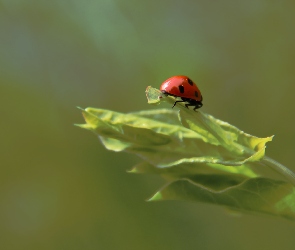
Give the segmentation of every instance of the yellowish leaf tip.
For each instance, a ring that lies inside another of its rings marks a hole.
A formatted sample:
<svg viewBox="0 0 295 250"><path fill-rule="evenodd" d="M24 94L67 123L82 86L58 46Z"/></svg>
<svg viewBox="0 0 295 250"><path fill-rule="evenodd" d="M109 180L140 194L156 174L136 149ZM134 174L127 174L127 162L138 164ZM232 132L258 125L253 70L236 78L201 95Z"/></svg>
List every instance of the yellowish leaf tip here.
<svg viewBox="0 0 295 250"><path fill-rule="evenodd" d="M159 192L158 192L149 199L146 201L156 201L163 200L162 194Z"/></svg>
<svg viewBox="0 0 295 250"><path fill-rule="evenodd" d="M137 168L135 168L135 167L131 169L126 171L128 173L138 173Z"/></svg>

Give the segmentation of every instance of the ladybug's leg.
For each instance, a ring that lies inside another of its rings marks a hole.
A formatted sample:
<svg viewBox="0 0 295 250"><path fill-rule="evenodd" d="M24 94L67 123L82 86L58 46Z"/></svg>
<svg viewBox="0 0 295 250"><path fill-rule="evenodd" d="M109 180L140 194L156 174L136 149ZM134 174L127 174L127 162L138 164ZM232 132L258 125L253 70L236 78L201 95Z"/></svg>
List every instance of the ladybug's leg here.
<svg viewBox="0 0 295 250"><path fill-rule="evenodd" d="M190 100L188 98L182 97L181 98L182 100L175 101L175 102L172 108L177 104L175 103L182 102L187 102ZM188 105L190 104L185 104L186 108L188 108Z"/></svg>
<svg viewBox="0 0 295 250"><path fill-rule="evenodd" d="M174 105L171 107L174 108L174 106L177 104L175 103L182 102L186 102L182 100L177 100L179 101L175 101Z"/></svg>
<svg viewBox="0 0 295 250"><path fill-rule="evenodd" d="M185 105L186 108L190 108L188 107L192 105L188 103L187 103Z"/></svg>
<svg viewBox="0 0 295 250"><path fill-rule="evenodd" d="M190 107L188 106L193 106L198 107L196 105L191 103L188 103L184 105L188 108Z"/></svg>
<svg viewBox="0 0 295 250"><path fill-rule="evenodd" d="M202 107L204 105L200 102L197 102L194 104L195 106L193 110L196 111L196 109L198 109Z"/></svg>
<svg viewBox="0 0 295 250"><path fill-rule="evenodd" d="M194 109L193 110L195 111L203 106L202 102L191 99L187 99L186 102L187 100L187 104L184 105L188 108L190 106L194 106Z"/></svg>

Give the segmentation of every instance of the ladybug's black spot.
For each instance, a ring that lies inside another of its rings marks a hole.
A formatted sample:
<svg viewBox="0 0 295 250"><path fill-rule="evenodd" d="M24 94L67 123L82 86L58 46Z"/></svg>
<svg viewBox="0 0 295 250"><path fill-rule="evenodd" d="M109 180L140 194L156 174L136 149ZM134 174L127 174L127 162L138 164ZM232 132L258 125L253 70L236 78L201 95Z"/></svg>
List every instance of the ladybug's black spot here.
<svg viewBox="0 0 295 250"><path fill-rule="evenodd" d="M179 88L180 93L184 93L184 88L181 84L178 88Z"/></svg>
<svg viewBox="0 0 295 250"><path fill-rule="evenodd" d="M187 80L190 85L193 86L194 85L193 81L189 78Z"/></svg>
<svg viewBox="0 0 295 250"><path fill-rule="evenodd" d="M195 96L198 97L199 97L198 93L199 92L195 91Z"/></svg>

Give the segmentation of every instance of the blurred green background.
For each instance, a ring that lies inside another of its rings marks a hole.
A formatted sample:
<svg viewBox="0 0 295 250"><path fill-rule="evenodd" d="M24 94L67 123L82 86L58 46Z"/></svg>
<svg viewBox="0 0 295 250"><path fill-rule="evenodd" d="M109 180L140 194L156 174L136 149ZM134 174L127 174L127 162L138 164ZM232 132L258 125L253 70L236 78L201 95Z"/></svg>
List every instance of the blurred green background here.
<svg viewBox="0 0 295 250"><path fill-rule="evenodd" d="M294 106L295 77L294 70L295 60L294 1L279 1L257 0L242 1L226 0L222 1L190 0L178 1L94 0L90 1L0 0L0 86L1 120L0 225L0 239L1 249L201 249L295 249L295 223L283 219L245 215L234 217L219 207L183 202L161 202L149 203L145 201L165 182L157 177L126 174L127 170L140 161L136 156L106 151L95 135L72 125L85 122L76 106L86 107L90 106L125 112L154 108L147 104L144 91L149 84L155 87L171 75L184 74L189 76L200 86L204 99L203 111L237 126L247 132L261 137L276 134L274 141L268 145L267 154L292 169L294 160L295 121Z"/></svg>

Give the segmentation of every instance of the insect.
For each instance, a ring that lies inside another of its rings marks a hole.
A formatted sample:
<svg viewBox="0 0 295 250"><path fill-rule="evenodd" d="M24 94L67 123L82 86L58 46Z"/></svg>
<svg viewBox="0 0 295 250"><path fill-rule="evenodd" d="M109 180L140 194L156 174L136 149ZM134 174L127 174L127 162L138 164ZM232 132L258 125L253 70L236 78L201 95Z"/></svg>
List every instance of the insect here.
<svg viewBox="0 0 295 250"><path fill-rule="evenodd" d="M179 102L185 102L185 105L188 109L188 106L194 106L194 111L195 111L203 106L202 101L203 99L200 91L197 86L191 79L186 76L180 75L176 76L174 76L166 80L161 84L160 89L163 94L175 97L179 97L183 100L176 100L172 108Z"/></svg>

